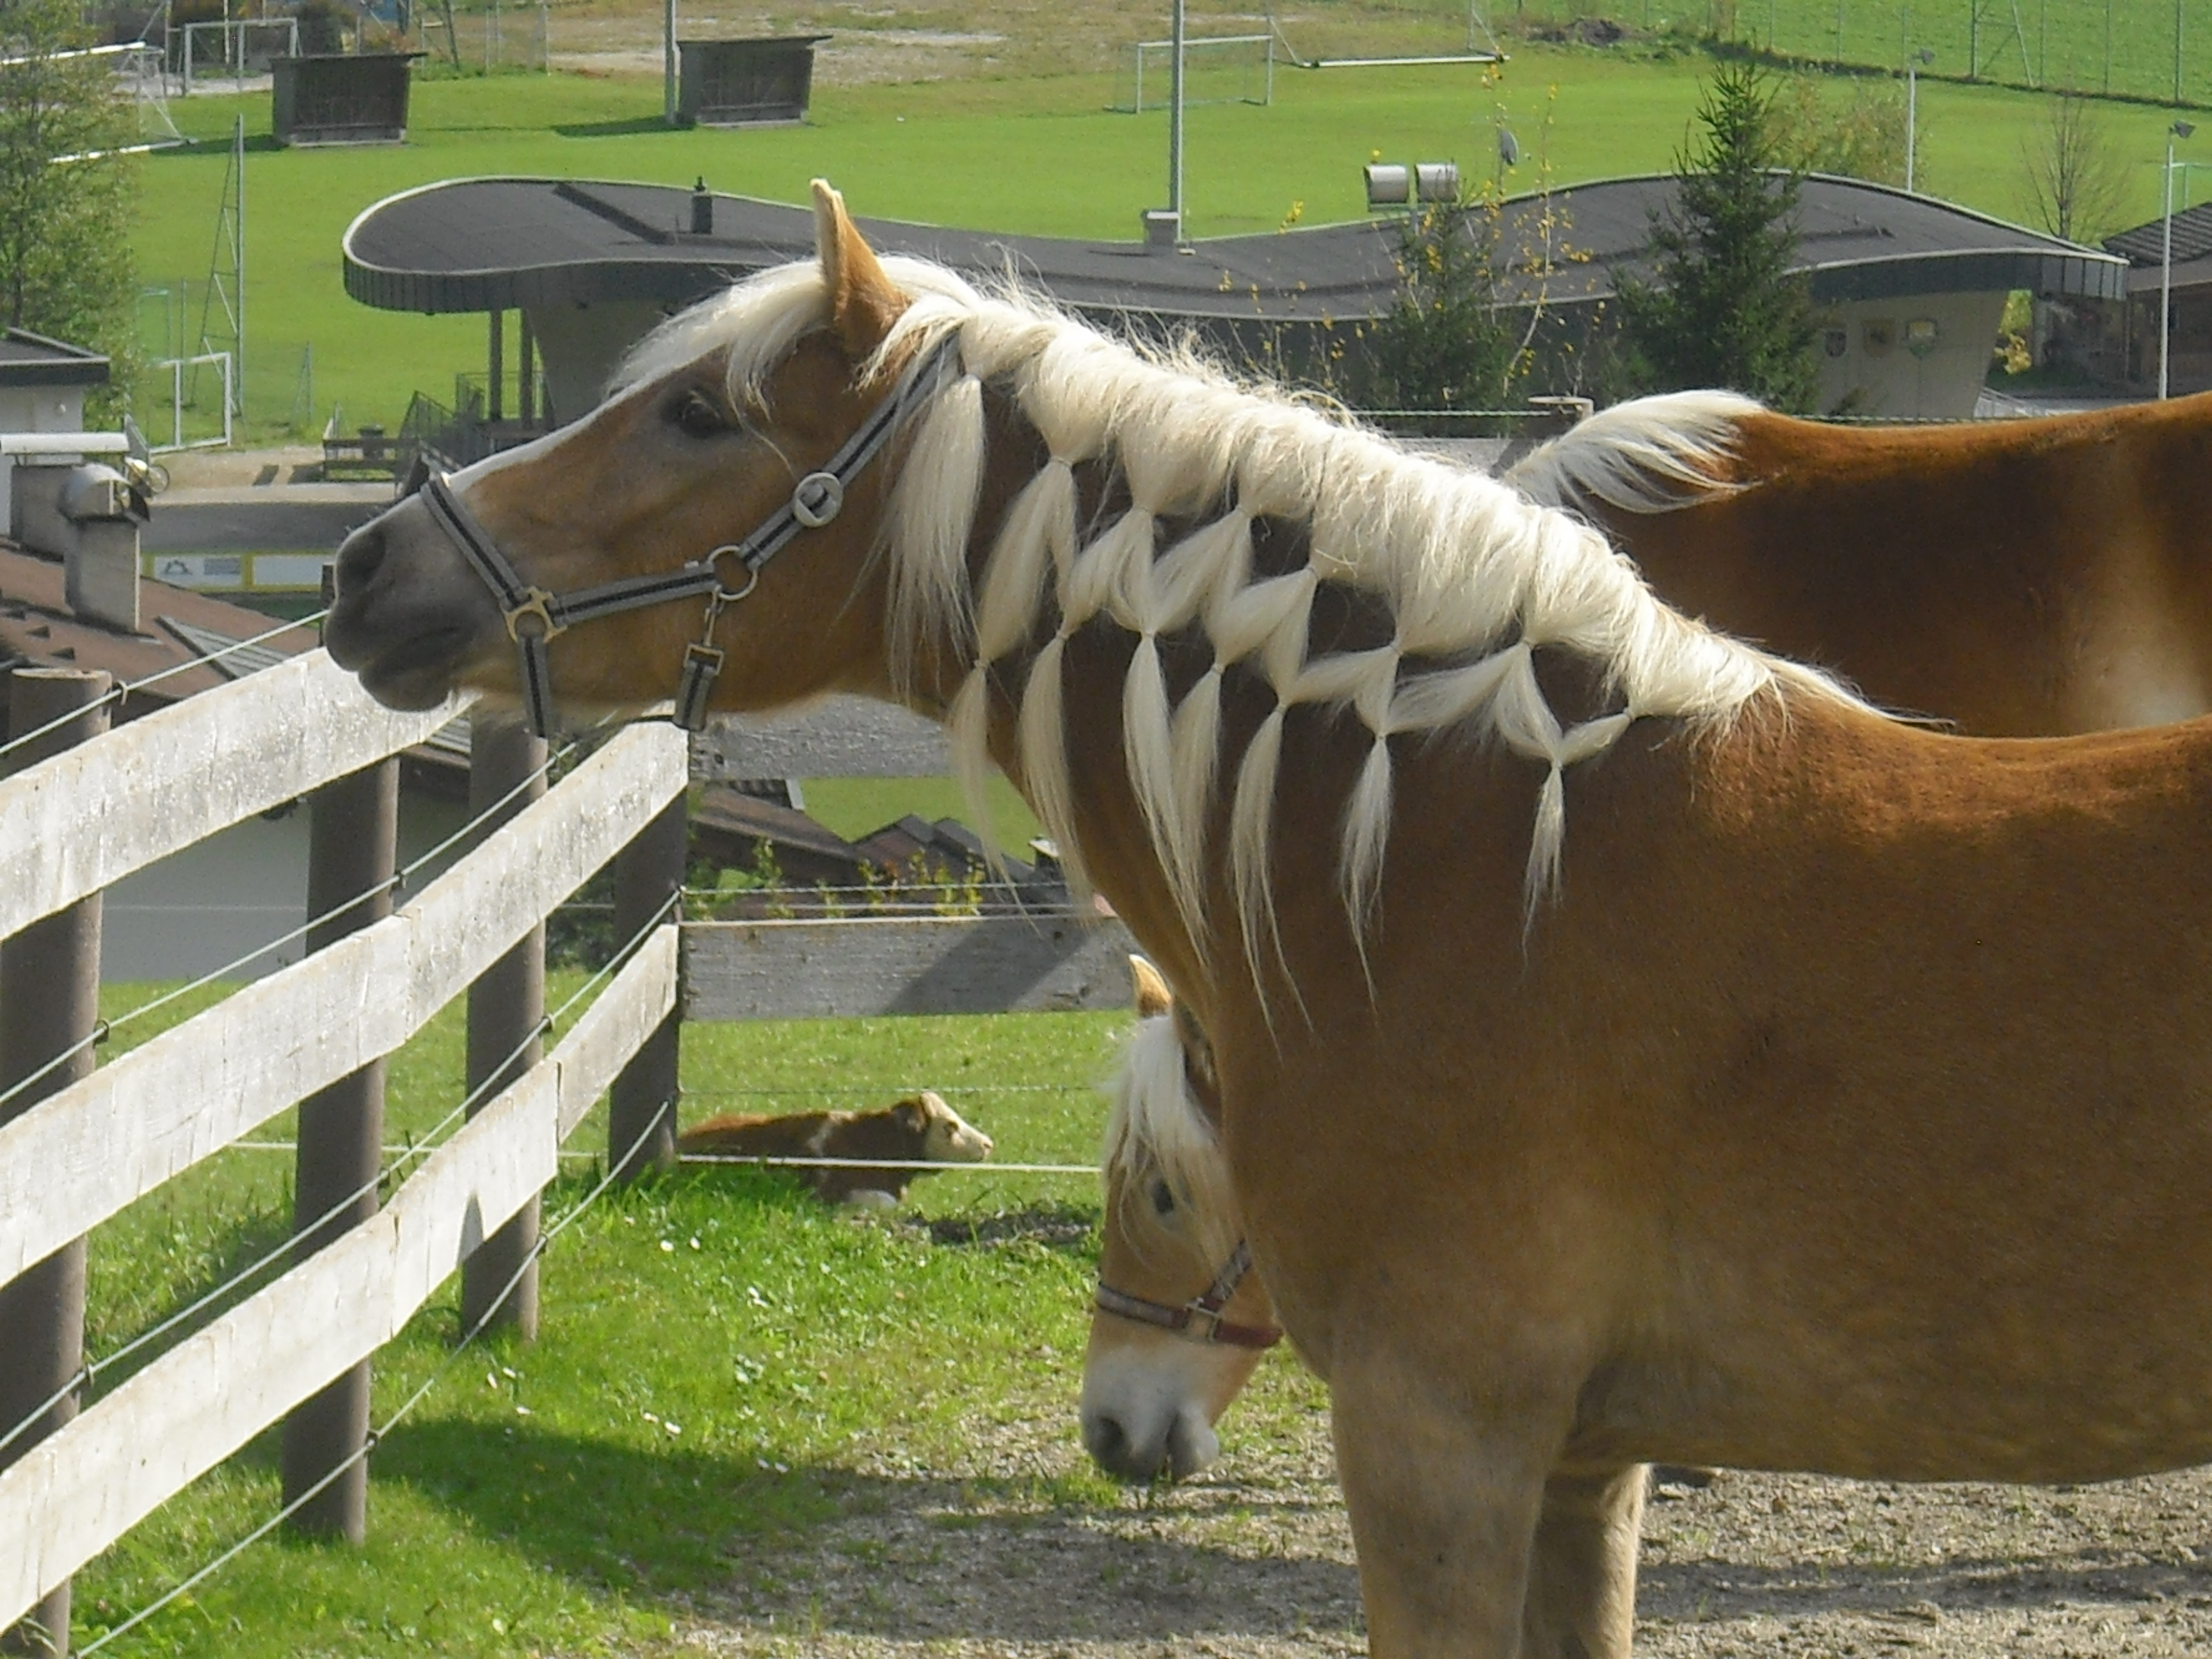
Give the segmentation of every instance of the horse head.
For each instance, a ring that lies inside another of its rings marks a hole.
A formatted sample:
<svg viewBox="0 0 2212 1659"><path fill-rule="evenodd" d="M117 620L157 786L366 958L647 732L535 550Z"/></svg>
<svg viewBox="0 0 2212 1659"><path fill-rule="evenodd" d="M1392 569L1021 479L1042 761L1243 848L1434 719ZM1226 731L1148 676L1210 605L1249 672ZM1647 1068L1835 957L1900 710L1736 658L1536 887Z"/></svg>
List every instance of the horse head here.
<svg viewBox="0 0 2212 1659"><path fill-rule="evenodd" d="M531 677L550 678L542 706L632 710L684 696L702 662L713 662L696 708L776 706L832 689L881 692L885 569L876 552L892 468L867 463L899 433L878 421L873 447L854 461L854 441L904 382L884 349L909 301L859 235L836 191L817 184L817 256L690 311L640 347L604 404L577 423L434 482L349 537L337 558L337 599L325 632L331 655L390 707L428 708L459 685L520 697L539 713Z"/></svg>
<svg viewBox="0 0 2212 1659"><path fill-rule="evenodd" d="M1271 1300L1249 1261L1226 1165L1215 1136L1218 1109L1209 1047L1196 1022L1176 1005L1164 979L1143 958L1132 958L1140 1018L1118 1079L1105 1163L1107 1189L1097 1295L1086 1357L1080 1421L1085 1444L1102 1468L1124 1480L1147 1480L1164 1471L1178 1480L1205 1468L1218 1452L1212 1425L1249 1379L1264 1350L1279 1340Z"/></svg>

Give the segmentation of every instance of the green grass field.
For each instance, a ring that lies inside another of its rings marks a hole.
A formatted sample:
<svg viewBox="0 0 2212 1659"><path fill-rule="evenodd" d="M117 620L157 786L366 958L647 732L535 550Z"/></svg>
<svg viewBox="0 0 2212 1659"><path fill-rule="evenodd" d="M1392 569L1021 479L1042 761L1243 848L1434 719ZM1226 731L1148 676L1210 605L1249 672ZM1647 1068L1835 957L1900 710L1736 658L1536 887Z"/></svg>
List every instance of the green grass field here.
<svg viewBox="0 0 2212 1659"><path fill-rule="evenodd" d="M195 135L216 139L240 112L258 141L247 161L249 424L264 436L292 422L317 430L336 403L349 421L397 422L414 390L450 398L454 373L483 368L483 319L377 313L345 297L340 279L339 240L356 214L395 191L443 178L520 173L688 183L702 174L716 189L798 202L811 175L832 177L861 213L1022 233L1125 239L1164 194L1164 116L1108 113L1111 77L949 82L823 91L806 127L751 131L668 131L658 125L658 82L561 74L422 81L416 89L410 143L393 149L281 151L267 146L268 98L196 97L179 114ZM1556 182L1667 168L1681 142L1706 60L1702 54L1529 46L1518 52L1496 91L1471 67L1279 72L1274 105L1202 106L1190 112L1187 190L1193 227L1200 236L1269 230L1297 211L1306 224L1354 218L1361 210L1359 168L1372 155L1486 165L1500 107L1533 158L1549 109L1549 152ZM1923 164L1928 187L1984 211L2018 218L2025 193L2024 149L2045 106L2033 94L1937 83L1923 91ZM136 252L147 283L204 280L226 162L221 144L148 158ZM2154 213L2165 113L2120 104L2106 112L2119 147L2142 160L2135 203L2141 217ZM313 343L313 404L299 398L302 349ZM1533 161L1510 182L1536 183Z"/></svg>
<svg viewBox="0 0 2212 1659"><path fill-rule="evenodd" d="M783 1178L737 1170L689 1171L607 1196L554 1246L544 1264L542 1337L531 1347L501 1340L467 1352L375 1455L368 1547L359 1552L271 1538L108 1651L134 1656L672 1652L672 1620L695 1595L748 1583L758 1547L794 1540L831 1512L883 1501L896 1470L946 1467L982 1425L1027 1424L1071 1445L1092 1248L1080 1223L1097 1212L1093 1178L946 1174L920 1182L902 1215L857 1218L822 1210ZM997 1139L1002 1161L1087 1163L1094 1158L1104 1103L1092 1085L1110 1068L1122 1017L1057 1015L686 1027L684 1066L688 1113L879 1103L915 1085L935 1086ZM289 1158L244 1149L220 1155L96 1232L91 1246L90 1351L101 1355L283 1237L289 1219ZM96 1637L276 1510L278 1496L273 1431L157 1513L76 1580L79 1639ZM458 1005L395 1058L388 1140L425 1133L460 1097L463 1042ZM379 1357L379 1419L448 1359L459 1320L450 1289ZM1273 1366L1239 1416L1248 1433L1318 1404L1314 1385L1287 1363ZM1136 1502L1090 1474L1062 1471L1004 1474L1048 1507ZM117 1047L143 1040L220 994L213 990L118 1029ZM548 1222L583 1197L596 1166L582 1161L545 1196ZM111 986L103 1004L115 1019L159 988ZM605 1133L594 1120L570 1144L589 1153ZM556 974L550 1000L565 1000L581 976ZM253 1138L289 1139L289 1114ZM1075 1219L1042 1231L1023 1218Z"/></svg>
<svg viewBox="0 0 2212 1659"><path fill-rule="evenodd" d="M2006 85L2048 88L2069 85L2091 93L2158 100L2175 97L2178 32L2180 99L2199 106L2212 98L2212 0L2179 0L2174 5L2113 0L2103 4L2022 0L2015 6L1952 0L1932 5L1905 0L1516 0L1515 22L1605 16L1637 27L1717 35L1804 60L1901 70L1907 51L1923 47L1936 52L1928 73L1948 79L1981 79Z"/></svg>

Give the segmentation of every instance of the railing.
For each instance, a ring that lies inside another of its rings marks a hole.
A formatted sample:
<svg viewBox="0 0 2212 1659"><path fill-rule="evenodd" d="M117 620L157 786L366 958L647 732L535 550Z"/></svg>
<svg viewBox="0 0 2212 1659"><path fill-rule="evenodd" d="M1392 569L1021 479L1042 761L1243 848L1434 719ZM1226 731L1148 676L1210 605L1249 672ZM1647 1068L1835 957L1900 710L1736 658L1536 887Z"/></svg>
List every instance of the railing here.
<svg viewBox="0 0 2212 1659"><path fill-rule="evenodd" d="M65 1625L68 1577L160 1504L280 1418L355 1378L366 1395L365 1363L457 1268L476 1271L555 1176L557 1151L603 1091L616 1089L610 1172L666 1147L673 1108L678 945L672 898L681 876L684 744L671 727L641 725L620 732L547 790L543 757L519 769L480 733L477 753L507 773L486 782L483 816L501 827L406 903L376 921L392 889L389 834L365 872L357 844L363 778L396 787L395 752L428 738L454 710L403 715L377 707L319 652L84 741L0 779L0 995L19 1003L0 1019L0 1289L11 1322L0 1378L0 1629L34 1610ZM309 1196L332 1185L327 1165L361 1152L358 1118L382 1113L302 1114L297 1263L72 1417L70 1405L86 1381L67 1296L25 1299L97 1224L298 1102L340 1103L453 996L471 991L472 1036L485 988L510 982L537 941L538 1004L488 1010L512 1034L486 1066L471 1055L474 1112L376 1209L377 1165L370 1133L366 1179L340 1180L335 1205ZM99 1028L38 1033L35 1054L22 1048L40 952L88 916L96 979L97 895L117 879L246 817L305 794L318 801L310 954L94 1071L88 1060ZM617 855L628 957L552 1053L542 1060L542 919ZM287 1425L286 1490L312 1498L365 1457L362 1434L292 1434L309 1413ZM21 736L0 750L0 765L99 719L100 697L35 732L23 726L40 689L18 676L13 712ZM526 1239L474 1293L489 1318L532 1270L536 1246ZM58 1352L72 1357L40 1382L29 1372Z"/></svg>

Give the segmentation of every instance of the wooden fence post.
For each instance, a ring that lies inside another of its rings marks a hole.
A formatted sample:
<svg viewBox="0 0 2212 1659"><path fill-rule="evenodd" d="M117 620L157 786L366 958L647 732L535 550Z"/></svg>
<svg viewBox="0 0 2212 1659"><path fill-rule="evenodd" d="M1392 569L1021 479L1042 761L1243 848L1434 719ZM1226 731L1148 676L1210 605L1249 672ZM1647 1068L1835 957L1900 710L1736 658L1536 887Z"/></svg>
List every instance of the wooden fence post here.
<svg viewBox="0 0 2212 1659"><path fill-rule="evenodd" d="M86 1045L0 1108L2 1123L94 1071L90 1038L97 1027L102 898L96 894L30 925L0 945L0 1092L11 1089L79 1043ZM85 1279L85 1243L81 1237L61 1248L0 1291L0 1434L10 1431L73 1382L82 1369ZM13 738L82 712L7 757L7 770L17 770L99 735L108 728L110 676L96 671L18 668L11 679L8 727ZM50 1593L28 1618L0 1635L0 1652L59 1655L68 1651L71 1589L66 1583ZM15 1462L76 1416L78 1403L74 1391L46 1411L40 1423L0 1452L0 1468Z"/></svg>
<svg viewBox="0 0 2212 1659"><path fill-rule="evenodd" d="M675 1161L675 1103L678 1097L680 1014L673 1010L616 1079L610 1095L609 1168L627 1180L650 1168L671 1168ZM683 885L688 854L687 802L680 794L616 857L614 937L617 944L629 940L668 907Z"/></svg>
<svg viewBox="0 0 2212 1659"><path fill-rule="evenodd" d="M392 914L397 853L398 762L392 758L324 787L313 794L307 904L311 921L306 946L311 953ZM376 1213L385 1108L386 1061L380 1058L311 1097L301 1105L296 1152L294 1262L301 1263L349 1229ZM367 1462L358 1456L368 1438L372 1367L363 1361L298 1407L284 1420L282 1457L283 1491L288 1506L348 1459L356 1460L290 1516L290 1528L302 1534L337 1536L359 1545L366 1537Z"/></svg>
<svg viewBox="0 0 2212 1659"><path fill-rule="evenodd" d="M471 1115L508 1083L537 1064L543 1054L545 927L539 923L473 984L468 994L467 1087L482 1093ZM464 1331L491 1313L495 1322L514 1325L526 1340L534 1339L538 1326L538 1271L532 1259L538 1236L540 1202L535 1196L507 1223L489 1237L464 1263L461 1311ZM489 817L478 834L487 836L545 793L548 745L518 723L472 720L469 798L471 817L485 813L513 791L513 799Z"/></svg>

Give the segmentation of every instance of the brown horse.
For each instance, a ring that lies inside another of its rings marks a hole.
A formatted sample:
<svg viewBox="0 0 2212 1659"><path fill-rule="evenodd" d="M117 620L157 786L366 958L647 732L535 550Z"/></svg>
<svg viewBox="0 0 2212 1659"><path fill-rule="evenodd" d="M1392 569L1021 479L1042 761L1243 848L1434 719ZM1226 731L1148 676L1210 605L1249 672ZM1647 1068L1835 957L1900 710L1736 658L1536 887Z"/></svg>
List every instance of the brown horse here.
<svg viewBox="0 0 2212 1659"><path fill-rule="evenodd" d="M1625 1653L1646 1460L1910 1479L2092 1480L2212 1458L2212 724L2044 742L1950 738L1888 721L1820 678L1717 635L1661 605L1595 532L1490 480L1420 460L1305 408L1151 360L1030 302L984 298L933 266L876 260L824 187L819 261L767 274L678 319L641 351L625 388L586 421L392 509L343 549L330 648L389 702L537 680L578 704L765 708L851 690L942 714L971 775L995 759L1167 973L1212 1042L1227 1168L1282 1322L1327 1384L1375 1653Z"/></svg>
<svg viewBox="0 0 2212 1659"><path fill-rule="evenodd" d="M1213 1125L1218 1100L1206 1040L1149 961L1132 957L1139 1019L1116 1074L1103 1161L1106 1194L1095 1316L1087 1349L1080 1419L1086 1446L1101 1466L1122 1478L1148 1480L1163 1471L1179 1480L1208 1465L1219 1450L1212 1425L1281 1334L1259 1274L1253 1272L1232 1184Z"/></svg>
<svg viewBox="0 0 2212 1659"><path fill-rule="evenodd" d="M1531 453L1504 476L1530 497L1583 512L1610 535L1669 603L1790 656L1832 665L1884 706L1917 711L1984 736L2051 736L2161 722L2212 712L2212 394L2082 415L1953 428L1847 428L1793 419L1729 392L1671 393L1613 406ZM1220 1194L1220 1152L1204 1128L1210 1058L1185 1010L1182 1065L1153 1054L1165 1031L1133 1044L1112 1129L1101 1270L1176 1306L1209 1284L1229 1249L1218 1236L1234 1209ZM1250 1356L1205 1340L1170 1345L1108 1310L1094 1323L1081 1417L1086 1444L1109 1471L1137 1480L1203 1466L1189 1449L1215 1446L1211 1427L1253 1370ZM1177 1210L1158 1217L1121 1190L1162 1182L1161 1162L1176 1170ZM1249 1318L1265 1326L1273 1314L1256 1273L1239 1292ZM1166 1012L1164 985L1149 999Z"/></svg>
<svg viewBox="0 0 2212 1659"><path fill-rule="evenodd" d="M1690 392L1638 400L1605 411L1531 454L1506 476L1532 498L1583 511L1627 551L1668 604L1788 657L1836 667L1882 707L1937 716L1966 732L1990 736L2047 736L2161 723L2212 712L2212 394L2078 415L1942 428L1844 428L1793 419L1728 393Z"/></svg>

